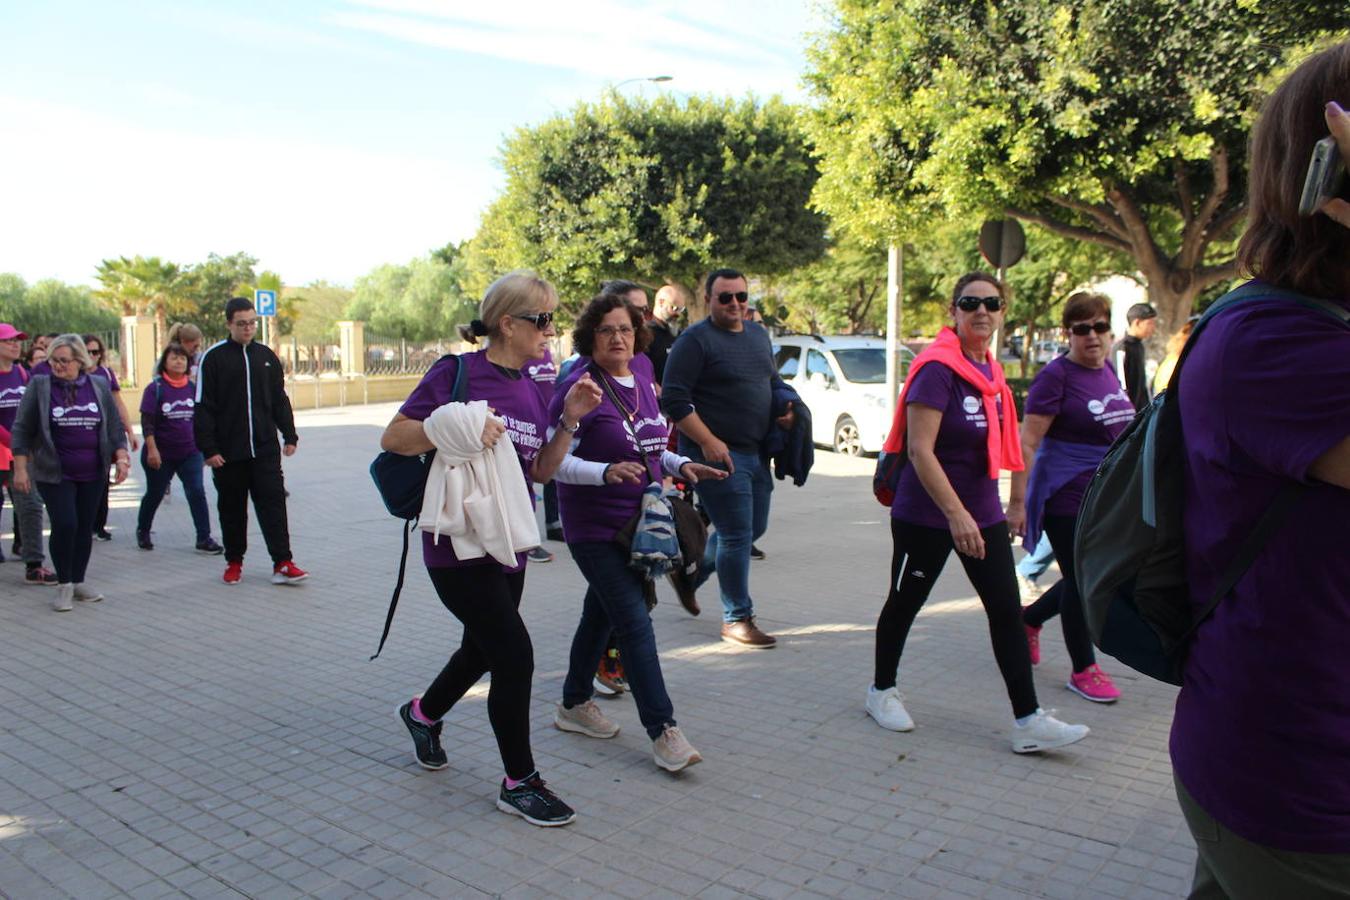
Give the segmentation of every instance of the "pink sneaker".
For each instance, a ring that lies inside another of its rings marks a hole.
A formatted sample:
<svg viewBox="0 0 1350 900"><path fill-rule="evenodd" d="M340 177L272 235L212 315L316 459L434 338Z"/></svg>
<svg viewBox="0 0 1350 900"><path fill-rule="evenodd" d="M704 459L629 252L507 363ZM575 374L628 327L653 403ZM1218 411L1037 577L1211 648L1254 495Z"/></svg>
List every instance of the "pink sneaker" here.
<svg viewBox="0 0 1350 900"><path fill-rule="evenodd" d="M1066 687L1088 700L1099 703L1113 703L1119 699L1121 693L1114 685L1110 677L1100 669L1099 665L1094 664L1079 672L1073 673Z"/></svg>
<svg viewBox="0 0 1350 900"><path fill-rule="evenodd" d="M1032 665L1038 665L1041 660L1039 638L1042 627L1035 627L1027 625L1023 621L1023 624L1026 635ZM1023 614L1025 614L1026 607L1022 607Z"/></svg>

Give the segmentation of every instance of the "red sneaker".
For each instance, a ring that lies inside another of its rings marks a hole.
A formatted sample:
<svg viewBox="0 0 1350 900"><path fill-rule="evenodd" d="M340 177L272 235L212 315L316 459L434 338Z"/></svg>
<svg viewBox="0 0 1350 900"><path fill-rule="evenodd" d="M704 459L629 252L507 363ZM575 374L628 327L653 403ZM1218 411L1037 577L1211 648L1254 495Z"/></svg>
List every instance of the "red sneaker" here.
<svg viewBox="0 0 1350 900"><path fill-rule="evenodd" d="M223 582L228 585L234 585L240 582L242 575L242 561L229 561L223 576Z"/></svg>
<svg viewBox="0 0 1350 900"><path fill-rule="evenodd" d="M1026 635L1032 665L1038 665L1041 660L1041 656L1039 643L1039 639L1041 628L1028 625L1023 622L1023 624ZM1026 607L1023 607L1023 614L1025 613Z"/></svg>
<svg viewBox="0 0 1350 900"><path fill-rule="evenodd" d="M1070 690L1091 701L1099 703L1115 703L1121 695L1109 676L1100 669L1099 665L1093 664L1081 672L1073 673L1066 687Z"/></svg>
<svg viewBox="0 0 1350 900"><path fill-rule="evenodd" d="M308 573L298 567L290 559L275 566L271 580L273 584L296 584L308 578Z"/></svg>

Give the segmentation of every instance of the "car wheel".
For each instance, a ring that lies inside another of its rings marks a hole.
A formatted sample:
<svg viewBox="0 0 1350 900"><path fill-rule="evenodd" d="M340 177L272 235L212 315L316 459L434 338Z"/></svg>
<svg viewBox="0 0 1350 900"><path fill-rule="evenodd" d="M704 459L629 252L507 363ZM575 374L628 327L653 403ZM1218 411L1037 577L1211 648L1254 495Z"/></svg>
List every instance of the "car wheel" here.
<svg viewBox="0 0 1350 900"><path fill-rule="evenodd" d="M850 416L844 415L837 421L833 445L835 451L841 454L852 456L860 456L862 452L861 436L855 422Z"/></svg>

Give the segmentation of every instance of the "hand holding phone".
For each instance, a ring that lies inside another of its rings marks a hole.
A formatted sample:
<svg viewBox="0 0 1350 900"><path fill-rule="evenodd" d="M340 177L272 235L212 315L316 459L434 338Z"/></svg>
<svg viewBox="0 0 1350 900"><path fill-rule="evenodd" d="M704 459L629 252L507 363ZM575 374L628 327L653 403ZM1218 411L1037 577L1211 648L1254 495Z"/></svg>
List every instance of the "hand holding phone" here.
<svg viewBox="0 0 1350 900"><path fill-rule="evenodd" d="M1346 174L1345 163L1341 156L1335 137L1329 136L1320 140L1314 145L1299 206L1299 215L1312 216L1330 200L1340 195L1344 187Z"/></svg>

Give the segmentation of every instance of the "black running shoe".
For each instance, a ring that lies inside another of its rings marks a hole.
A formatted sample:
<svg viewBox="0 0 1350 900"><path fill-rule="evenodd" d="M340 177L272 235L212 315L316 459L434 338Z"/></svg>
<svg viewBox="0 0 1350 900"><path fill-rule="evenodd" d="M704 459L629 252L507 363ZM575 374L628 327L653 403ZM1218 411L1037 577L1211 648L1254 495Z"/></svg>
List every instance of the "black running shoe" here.
<svg viewBox="0 0 1350 900"><path fill-rule="evenodd" d="M554 827L569 824L575 820L575 812L548 789L542 778L536 772L514 789L507 789L504 779L496 806L502 811L523 817L527 822L540 827Z"/></svg>
<svg viewBox="0 0 1350 900"><path fill-rule="evenodd" d="M224 548L212 538L208 537L206 540L197 542L195 546L196 551L203 554L212 555L218 555L222 553Z"/></svg>
<svg viewBox="0 0 1350 900"><path fill-rule="evenodd" d="M758 547L752 544L750 554L751 559L758 560L762 560L766 558L766 554Z"/></svg>
<svg viewBox="0 0 1350 900"><path fill-rule="evenodd" d="M139 549L147 551L151 551L155 548L152 540L150 531L136 530L136 538Z"/></svg>
<svg viewBox="0 0 1350 900"><path fill-rule="evenodd" d="M420 766L429 770L439 770L448 766L448 758L441 746L439 739L442 729L443 723L439 721L433 725L425 725L411 716L412 702L408 701L398 709L398 714L410 733L414 742L416 759Z"/></svg>
<svg viewBox="0 0 1350 900"><path fill-rule="evenodd" d="M93 537L97 540L103 542L107 542L112 540L112 534L105 528L103 529L94 530Z"/></svg>

